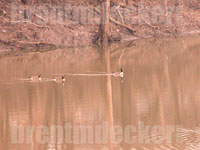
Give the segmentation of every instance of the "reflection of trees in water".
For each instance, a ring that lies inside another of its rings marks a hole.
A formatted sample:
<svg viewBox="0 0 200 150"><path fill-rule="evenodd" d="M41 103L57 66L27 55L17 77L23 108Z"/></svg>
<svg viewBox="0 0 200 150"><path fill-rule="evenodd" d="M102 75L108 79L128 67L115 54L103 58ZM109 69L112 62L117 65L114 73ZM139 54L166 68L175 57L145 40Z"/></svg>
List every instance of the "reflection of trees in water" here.
<svg viewBox="0 0 200 150"><path fill-rule="evenodd" d="M3 104L3 101L1 96L0 99L0 149L3 149L3 140L4 142L3 138L3 134L4 130L3 125L4 127L4 123L3 119L4 121L3 112L3 106L2 108Z"/></svg>
<svg viewBox="0 0 200 150"><path fill-rule="evenodd" d="M66 87L59 84L47 83L35 84L31 84L23 86L17 86L4 90L0 89L0 99L1 103L0 116L0 133L2 141L5 143L7 138L6 136L9 131L8 124L13 120L17 120L34 124L40 124L49 126L52 124L63 124L67 121L72 123L76 119L74 113L79 109L82 119L79 123L91 122L93 123L97 121L101 122L105 119L109 121L110 126L117 122L124 127L129 124L137 124L138 121L143 121L148 124L152 125L156 124L160 124L164 127L169 124L182 124L187 127L199 126L200 111L198 110L200 93L199 91L200 87L199 71L200 65L200 56L194 45L194 47L187 45L187 40L184 45L185 51L182 50L181 44L179 41L174 45L168 46L169 50L167 52L165 46L171 42L167 43L159 42L155 44L146 43L149 47L142 42L130 47L125 44L126 48L114 45L110 48L105 49L101 56L104 58L102 66L101 61L95 50L95 59L89 58L87 64L91 64L84 68L80 68L81 70L100 69L106 68L106 72L116 71L123 64L125 67L125 79L123 86L119 84L119 80L111 77L79 79L72 79L73 85L69 85L68 92L66 94ZM49 54L41 54L41 58L46 58L43 65L37 63L36 68L48 67L50 71L46 70L45 74L51 74L53 69L59 65L61 70L65 70L67 62L61 55L67 53L59 50L59 57L55 58ZM28 72L30 67L27 62L31 60L27 58L12 58L9 63L4 64L6 68L11 65L11 61L15 64L22 65L25 70L17 70L17 67L10 66L14 71L18 71L21 76L23 71ZM54 64L50 69L48 62L55 62L54 60L58 61L58 64ZM96 115L98 111L103 111L100 115L100 117ZM89 121L91 113L95 118ZM185 133L185 137L189 139L189 133ZM2 148L10 147L8 142L7 146ZM75 66L78 69L81 65ZM41 148L46 149L47 145ZM19 114L16 116L9 114ZM68 146L73 149L73 145ZM21 98L19 102L17 97ZM9 109L11 106L15 109ZM4 61L8 61L7 57ZM34 148L40 147L36 145ZM83 61L86 57L84 55ZM95 63L97 59L98 64ZM101 120L96 119L97 117Z"/></svg>
<svg viewBox="0 0 200 150"><path fill-rule="evenodd" d="M62 127L64 127L66 122L65 110L65 106L63 100L63 93L62 84L53 83L53 87L48 88L48 91L46 92L47 96L45 108L44 121L43 125L48 126L50 131L50 126L53 125L57 126L58 125L62 125ZM58 149L62 147L64 147L63 146L59 144L58 146L57 141L56 139L56 143L48 143L43 146L42 145L43 149L48 149L50 145L51 149L52 148ZM57 140L57 137L56 138Z"/></svg>
<svg viewBox="0 0 200 150"><path fill-rule="evenodd" d="M3 90L4 95L1 95L0 98L1 109L0 114L0 138L1 140L0 144L0 148L3 149L8 150L10 147L10 142L9 144L10 138L10 120L9 103L10 93L8 89L0 89Z"/></svg>
<svg viewBox="0 0 200 150"><path fill-rule="evenodd" d="M114 122L113 115L113 104L112 89L112 85L111 76L107 76L106 79L106 91L105 108L105 119L108 123L109 128L113 126ZM110 74L111 72L110 51L110 48L107 44L103 49L105 56L106 72L106 73ZM111 139L109 138L109 149L113 150L113 146L111 142ZM110 132L109 136L110 138L112 133L111 134Z"/></svg>

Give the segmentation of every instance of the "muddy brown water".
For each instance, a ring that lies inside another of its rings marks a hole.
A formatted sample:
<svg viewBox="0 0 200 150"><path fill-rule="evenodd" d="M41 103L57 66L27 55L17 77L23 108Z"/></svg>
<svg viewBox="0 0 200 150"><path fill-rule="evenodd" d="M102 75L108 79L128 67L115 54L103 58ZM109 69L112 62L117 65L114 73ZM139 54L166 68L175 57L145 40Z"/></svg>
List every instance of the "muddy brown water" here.
<svg viewBox="0 0 200 150"><path fill-rule="evenodd" d="M22 53L17 56L2 57L0 60L0 150L108 150L112 149L127 150L196 150L200 149L200 45L200 36L190 36L192 37L173 38L151 39L112 45L103 50L97 46L78 48L62 49L53 51L38 53ZM66 75L66 81L64 84L51 81L51 77L65 73ZM123 80L119 77L113 77L105 74L113 72L119 72L122 65L124 69L124 76ZM28 82L27 77L42 74L42 82ZM113 128L117 132L111 132ZM57 130L53 130L55 126Z"/></svg>

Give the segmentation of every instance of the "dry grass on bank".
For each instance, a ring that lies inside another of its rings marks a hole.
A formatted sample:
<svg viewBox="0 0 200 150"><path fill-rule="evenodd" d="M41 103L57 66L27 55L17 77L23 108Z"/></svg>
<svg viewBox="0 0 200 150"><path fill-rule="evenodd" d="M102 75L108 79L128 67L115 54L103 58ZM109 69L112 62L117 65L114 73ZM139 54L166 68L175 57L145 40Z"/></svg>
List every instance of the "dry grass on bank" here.
<svg viewBox="0 0 200 150"><path fill-rule="evenodd" d="M53 49L57 46L79 46L91 44L92 39L98 30L98 24L86 24L74 23L77 21L71 18L70 22L65 22L61 24L52 24L48 23L49 16L47 16L35 13L33 17L41 20L43 24L37 24L34 19L26 18L23 22L11 20L11 5L13 1L9 0L2 0L0 3L0 49L3 50L18 49L22 50L31 49L40 49L42 48ZM192 32L195 33L199 31L200 25L200 2L197 0L172 0L164 1L146 0L142 2L144 2L145 6L150 6L150 8L159 5L165 8L166 4L169 6L182 6L182 14L183 20L178 20L174 21L174 16L177 14L173 14L173 19L172 24L168 25L163 23L157 24L153 24L151 19L149 23L137 24L130 24L126 23L126 18L123 18L120 14L121 9L117 10L116 8L117 21L130 27L135 30L132 32L125 27L112 21L111 29L112 35L119 36L122 40L126 39L130 39L151 37L174 36L180 35L184 33ZM96 6L100 5L100 1L88 0L70 0L72 1L64 0L30 0L29 4L26 7L31 6L40 6L42 5L52 9L52 6L61 6L65 4L75 5L78 6L82 5L87 6ZM112 0L111 3L112 6L120 8L126 8L131 5L138 9L139 0L134 1L132 0L128 0L126 5L123 0ZM131 16L125 16L128 18L139 18L139 12L138 11L128 14ZM18 6L24 7L26 6L19 0L14 0ZM99 18L99 14L97 12L94 20ZM151 17L151 13L149 9L149 14ZM125 19L125 23L123 23L123 19Z"/></svg>

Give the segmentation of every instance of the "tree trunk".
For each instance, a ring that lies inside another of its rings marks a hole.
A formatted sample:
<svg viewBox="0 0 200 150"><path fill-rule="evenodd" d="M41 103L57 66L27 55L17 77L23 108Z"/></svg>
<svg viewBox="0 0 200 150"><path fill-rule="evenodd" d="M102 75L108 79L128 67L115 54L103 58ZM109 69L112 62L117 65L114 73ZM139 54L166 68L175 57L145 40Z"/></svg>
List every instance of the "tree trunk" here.
<svg viewBox="0 0 200 150"><path fill-rule="evenodd" d="M105 44L109 42L110 40L110 0L102 0L101 18L100 23L98 34L96 39L95 40Z"/></svg>
<svg viewBox="0 0 200 150"><path fill-rule="evenodd" d="M26 5L28 4L30 0L21 0L22 3Z"/></svg>

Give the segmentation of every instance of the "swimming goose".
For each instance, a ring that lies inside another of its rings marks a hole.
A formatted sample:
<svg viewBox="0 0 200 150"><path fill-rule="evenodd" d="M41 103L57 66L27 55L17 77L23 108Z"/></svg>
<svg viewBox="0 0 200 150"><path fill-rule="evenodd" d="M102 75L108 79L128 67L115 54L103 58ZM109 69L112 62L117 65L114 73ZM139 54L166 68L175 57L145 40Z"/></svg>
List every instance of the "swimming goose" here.
<svg viewBox="0 0 200 150"><path fill-rule="evenodd" d="M41 74L40 74L36 76L31 76L29 79L32 81L36 82L41 81Z"/></svg>
<svg viewBox="0 0 200 150"><path fill-rule="evenodd" d="M112 76L117 77L121 77L122 79L124 75L123 70L123 69L122 67L120 72L116 72L112 73Z"/></svg>
<svg viewBox="0 0 200 150"><path fill-rule="evenodd" d="M61 75L63 76L54 77L52 80L56 82L64 82L65 80L65 75Z"/></svg>

